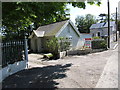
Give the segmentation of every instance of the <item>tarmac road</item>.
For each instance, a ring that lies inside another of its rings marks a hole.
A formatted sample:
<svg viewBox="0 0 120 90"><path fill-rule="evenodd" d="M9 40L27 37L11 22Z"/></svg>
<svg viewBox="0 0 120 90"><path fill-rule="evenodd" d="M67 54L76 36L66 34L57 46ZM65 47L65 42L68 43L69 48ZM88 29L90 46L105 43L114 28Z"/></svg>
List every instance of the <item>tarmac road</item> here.
<svg viewBox="0 0 120 90"><path fill-rule="evenodd" d="M44 61L42 61L42 60L38 54L37 55L33 54L29 54L29 69L23 70L6 78L3 82L3 88L88 88L103 87L117 88L117 82L118 76L117 78L118 73L117 72L118 68L117 64L118 56L117 48L114 50L109 50L101 52L78 56L69 56L63 59ZM109 84L107 83L110 82Z"/></svg>
<svg viewBox="0 0 120 90"><path fill-rule="evenodd" d="M65 77L61 79L56 79L55 81L60 84L56 85L59 88L103 88L108 87L113 88L117 88L118 84L116 83L118 82L117 79L118 79L117 76L118 75L117 70L118 70L117 66L118 62L117 63L118 57L118 49L117 47L114 51L113 49L107 51L95 53L90 54L86 55L78 56L69 56L63 59L56 60L44 61L39 60L35 62L31 59L32 63L30 62L31 67L35 67L36 66L31 64L36 63L42 63L42 65L46 66L51 65L55 65L59 64L62 65L71 63L71 65L67 71L65 73L66 77ZM102 80L99 78L104 77ZM108 84L110 86L107 86L107 82ZM105 78L106 75L106 80ZM30 58L32 59L32 57ZM109 70L109 74L108 72Z"/></svg>

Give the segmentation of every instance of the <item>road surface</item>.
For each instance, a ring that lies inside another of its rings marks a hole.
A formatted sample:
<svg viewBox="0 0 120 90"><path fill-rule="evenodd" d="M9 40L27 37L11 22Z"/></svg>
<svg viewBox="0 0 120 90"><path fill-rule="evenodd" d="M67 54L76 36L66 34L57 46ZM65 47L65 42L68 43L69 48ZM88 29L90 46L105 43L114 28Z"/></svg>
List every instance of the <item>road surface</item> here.
<svg viewBox="0 0 120 90"><path fill-rule="evenodd" d="M117 71L117 62L118 58L117 53L118 55L117 48L114 50L109 50L101 52L78 56L69 56L63 59L55 60L43 60L39 54L29 54L29 69L23 70L15 74L10 76L3 81L3 88L87 88L104 87L105 87L107 84L109 88L108 82L112 81L110 85L111 88L117 88L117 79L116 75L118 74ZM108 77L103 74L105 73L109 76L109 77ZM114 77L110 79L108 81L108 78L110 77ZM105 85L101 84L102 81L102 84L104 81ZM103 79L100 78L104 77L103 78Z"/></svg>

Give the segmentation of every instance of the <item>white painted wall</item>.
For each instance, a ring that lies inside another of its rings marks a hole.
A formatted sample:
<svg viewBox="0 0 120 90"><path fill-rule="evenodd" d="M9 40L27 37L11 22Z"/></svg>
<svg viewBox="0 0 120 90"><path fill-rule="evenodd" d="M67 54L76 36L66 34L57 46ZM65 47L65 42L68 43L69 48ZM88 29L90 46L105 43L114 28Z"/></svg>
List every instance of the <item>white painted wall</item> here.
<svg viewBox="0 0 120 90"><path fill-rule="evenodd" d="M73 27L69 24L64 28L64 30L56 37L67 37L72 36L71 44L71 46L72 44L71 49L74 49L72 50L79 48L77 46L80 38L78 34L74 31Z"/></svg>
<svg viewBox="0 0 120 90"><path fill-rule="evenodd" d="M85 43L85 38L92 38L92 35L90 34L86 34L82 33L84 34L81 33L79 37L69 23L67 27L66 25L66 28L57 36L59 37L63 37L72 36L72 48L71 46L72 49L70 50L77 50L82 49Z"/></svg>
<svg viewBox="0 0 120 90"><path fill-rule="evenodd" d="M37 46L38 52L42 52L43 50L42 45L44 44L42 42L43 38L37 38L37 44L38 48Z"/></svg>
<svg viewBox="0 0 120 90"><path fill-rule="evenodd" d="M38 46L34 44L36 43L35 40L37 40L37 36L36 38L35 34L31 40L31 49L34 51L36 51L36 46Z"/></svg>
<svg viewBox="0 0 120 90"><path fill-rule="evenodd" d="M106 30L104 33L103 30L105 29L92 29L91 31L90 29L90 34L93 35L94 33L94 37L98 37L98 32L100 32L100 36L104 36L106 34Z"/></svg>
<svg viewBox="0 0 120 90"><path fill-rule="evenodd" d="M17 72L26 68L26 63L28 62L24 61L18 61L20 62L16 62L13 64L9 64L9 65L5 67L0 69L0 82L2 82L2 80L3 80L10 75L11 75Z"/></svg>
<svg viewBox="0 0 120 90"><path fill-rule="evenodd" d="M94 29L90 30L91 35L95 34L93 35L96 35L93 37L97 37L99 35L97 35L99 31L101 34L101 36L105 36L108 35L108 28L104 27L106 28L96 29ZM110 27L110 42L116 41L115 40L116 36L115 38L115 33L114 33L116 29L115 26L114 27Z"/></svg>

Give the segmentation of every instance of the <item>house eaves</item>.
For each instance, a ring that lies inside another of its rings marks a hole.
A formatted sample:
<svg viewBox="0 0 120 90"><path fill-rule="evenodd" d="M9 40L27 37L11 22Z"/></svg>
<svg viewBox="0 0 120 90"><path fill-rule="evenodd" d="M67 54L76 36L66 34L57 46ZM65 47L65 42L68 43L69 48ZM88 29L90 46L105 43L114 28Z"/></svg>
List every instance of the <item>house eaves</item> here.
<svg viewBox="0 0 120 90"><path fill-rule="evenodd" d="M40 37L44 37L44 35L45 31L41 31L33 30L32 34L28 37L31 38L34 36L32 35L37 35L35 36L39 38Z"/></svg>
<svg viewBox="0 0 120 90"><path fill-rule="evenodd" d="M69 20L68 20L58 32L55 36L57 37L66 27L69 23L70 24L78 36L80 37L80 33L79 32L72 22Z"/></svg>
<svg viewBox="0 0 120 90"><path fill-rule="evenodd" d="M66 20L64 21L58 22L46 25L42 26L40 26L37 30L33 30L33 31L30 37L31 38L34 36L32 35L36 35L36 37L43 37L56 36L57 37L64 29L69 23L70 25L79 37L80 35L80 34L76 27L74 25L70 20Z"/></svg>
<svg viewBox="0 0 120 90"><path fill-rule="evenodd" d="M75 31L78 35L79 37L80 35L80 33L75 25L70 21L71 26L73 27Z"/></svg>
<svg viewBox="0 0 120 90"><path fill-rule="evenodd" d="M33 31L37 37L44 37L45 31L41 31L33 30Z"/></svg>
<svg viewBox="0 0 120 90"><path fill-rule="evenodd" d="M37 32L35 33L38 33L40 31L44 31L44 36L47 37L51 36L55 36L64 25L68 20L63 21L57 22L54 23L42 26L41 26L35 31L39 31Z"/></svg>

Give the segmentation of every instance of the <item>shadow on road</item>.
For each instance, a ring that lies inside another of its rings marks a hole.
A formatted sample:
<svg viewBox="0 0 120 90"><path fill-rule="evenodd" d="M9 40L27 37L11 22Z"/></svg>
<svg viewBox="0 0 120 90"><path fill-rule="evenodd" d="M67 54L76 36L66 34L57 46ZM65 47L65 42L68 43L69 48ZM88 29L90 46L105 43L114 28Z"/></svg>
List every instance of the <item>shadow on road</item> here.
<svg viewBox="0 0 120 90"><path fill-rule="evenodd" d="M39 67L34 68L23 70L21 71L8 77L4 80L2 84L3 86L3 88L57 88L56 85L60 84L56 82L55 79L61 79L65 77L67 77L65 73L66 70L69 70L69 67L73 64L69 64L61 65L60 64L58 65L51 66Z"/></svg>

